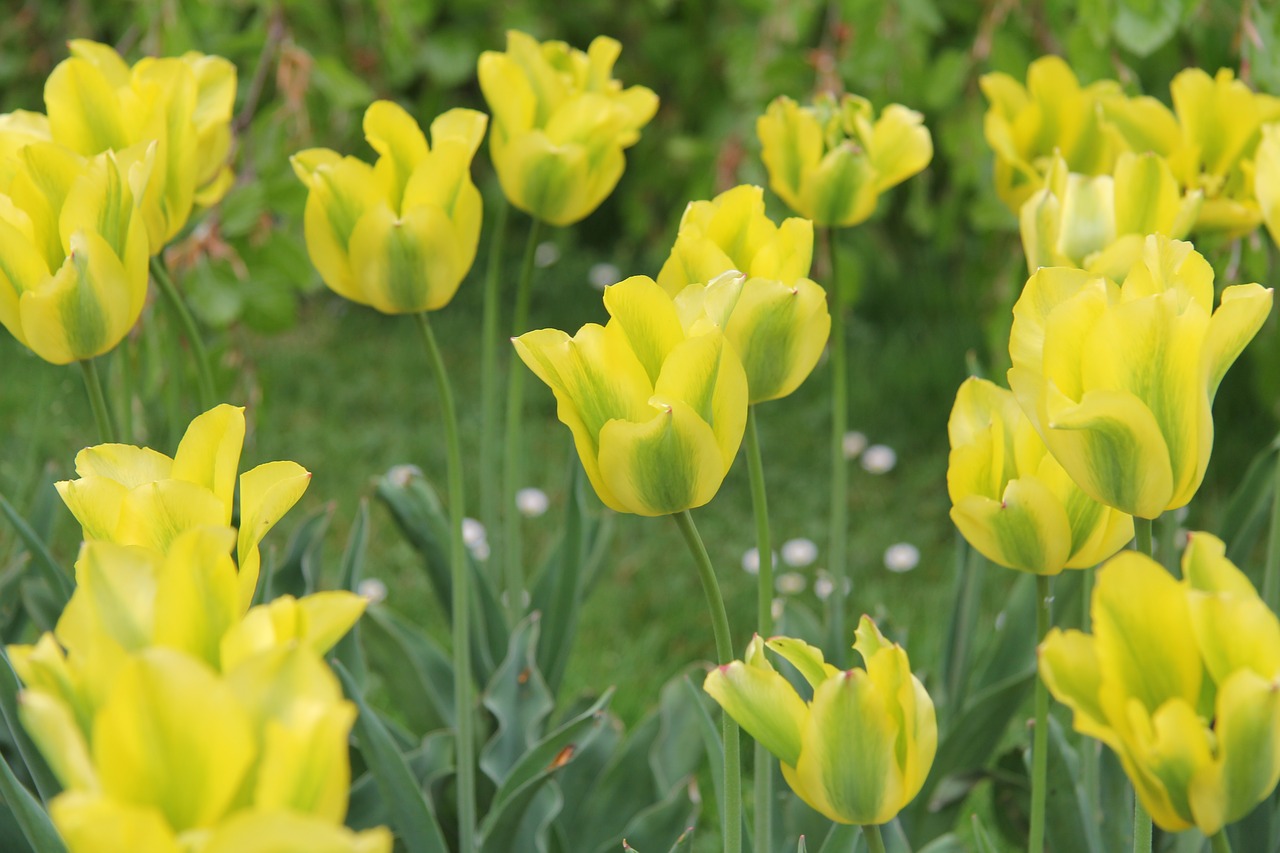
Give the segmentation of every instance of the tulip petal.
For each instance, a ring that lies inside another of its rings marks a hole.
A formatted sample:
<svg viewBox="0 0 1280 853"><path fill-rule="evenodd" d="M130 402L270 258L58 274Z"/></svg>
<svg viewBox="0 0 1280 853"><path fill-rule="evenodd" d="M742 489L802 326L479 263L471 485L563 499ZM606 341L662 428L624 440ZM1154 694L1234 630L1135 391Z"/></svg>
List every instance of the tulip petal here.
<svg viewBox="0 0 1280 853"><path fill-rule="evenodd" d="M1236 671L1246 669L1268 679L1280 672L1280 621L1262 601L1244 574L1224 557L1225 547L1222 542L1209 534L1197 533L1191 535L1183 557L1183 573L1190 590L1188 595L1193 633L1199 645L1209 674L1220 685Z"/></svg>
<svg viewBox="0 0 1280 853"><path fill-rule="evenodd" d="M244 408L221 404L195 418L188 427L178 447L173 460L171 477L200 485L218 497L225 509L225 516L220 523L228 526L231 522L237 471L245 434Z"/></svg>
<svg viewBox="0 0 1280 853"><path fill-rule="evenodd" d="M103 635L127 651L136 651L152 644L156 581L161 556L153 551L100 542L85 544L76 565L77 589L59 621L56 632L58 638L73 655L90 644L101 643Z"/></svg>
<svg viewBox="0 0 1280 853"><path fill-rule="evenodd" d="M922 171L931 161L933 153L932 139L920 113L897 104L889 104L876 121L869 147L870 160L876 174L875 182L876 192L881 193Z"/></svg>
<svg viewBox="0 0 1280 853"><path fill-rule="evenodd" d="M27 689L19 693L19 713L23 728L35 743L64 789L97 790L97 779L89 753L88 743L70 707L50 693L43 690Z"/></svg>
<svg viewBox="0 0 1280 853"><path fill-rule="evenodd" d="M246 610L252 599L258 582L260 559L258 545L266 534L301 497L309 485L311 475L305 468L291 461L278 461L261 464L240 477L240 525L236 551L239 564L240 607Z"/></svg>
<svg viewBox="0 0 1280 853"><path fill-rule="evenodd" d="M1071 708L1074 714L1073 725L1076 731L1099 740L1116 750L1120 750L1120 742L1108 719L1101 697L1102 671L1094 638L1079 631L1052 628L1038 648L1038 666L1040 675L1055 699Z"/></svg>
<svg viewBox="0 0 1280 853"><path fill-rule="evenodd" d="M625 511L644 516L666 515L702 506L714 496L728 469L723 463L717 437L712 427L683 399L665 399L654 396L654 415L644 422L613 420L605 424L599 435L599 469L609 490Z"/></svg>
<svg viewBox="0 0 1280 853"><path fill-rule="evenodd" d="M1273 791L1280 780L1280 685L1251 671L1242 669L1219 684L1214 731L1217 742L1217 759L1210 774L1193 782L1190 792L1191 809L1200 831L1211 835L1223 826L1240 820ZM1236 626L1236 632L1243 632L1243 626Z"/></svg>
<svg viewBox="0 0 1280 853"><path fill-rule="evenodd" d="M1145 234L1163 233L1171 237L1183 236L1171 233L1171 227L1179 215L1182 199L1177 182L1166 160L1153 152L1140 154L1124 153L1118 159L1115 172L1115 227L1118 234Z"/></svg>
<svg viewBox="0 0 1280 853"><path fill-rule="evenodd" d="M778 228L775 238L761 246L746 271L750 276L791 282L809 277L812 261L813 223L806 219L793 217L785 220Z"/></svg>
<svg viewBox="0 0 1280 853"><path fill-rule="evenodd" d="M50 802L50 814L58 831L70 853L118 853L124 849L133 853L182 853L183 849L160 811L150 807L131 804L100 794L80 791L66 791Z"/></svg>
<svg viewBox="0 0 1280 853"><path fill-rule="evenodd" d="M604 304L611 317L610 325L618 325L631 349L644 367L651 383L657 383L665 361L674 348L684 340L684 333L673 300L655 282L644 276L633 276L606 289L604 295Z"/></svg>
<svg viewBox="0 0 1280 853"><path fill-rule="evenodd" d="M689 404L697 417L710 426L718 446L722 467L716 486L731 466L738 452L746 426L748 389L746 375L737 356L719 331L687 339L676 346L667 357L655 385L655 394L658 398L677 399Z"/></svg>
<svg viewBox="0 0 1280 853"><path fill-rule="evenodd" d="M326 285L342 296L362 304L369 304L361 282L354 273L349 255L349 245L355 228L365 211L377 203L377 186L372 167L350 156L332 163L325 152L316 152L312 159L303 156L313 152L303 152L293 158L295 173L310 175L310 191L304 211L304 232L309 255Z"/></svg>
<svg viewBox="0 0 1280 853"><path fill-rule="evenodd" d="M724 332L742 361L748 383L750 404L786 397L797 388L815 367L828 341L831 320L827 308L825 290L807 279L800 279L791 286L776 280L754 278L746 280Z"/></svg>
<svg viewBox="0 0 1280 853"><path fill-rule="evenodd" d="M767 642L767 646L794 666L812 687L816 688L828 679L834 677L841 672L836 667L826 662L821 649L794 638L780 636L771 638ZM786 762L792 765L796 762Z"/></svg>
<svg viewBox="0 0 1280 853"><path fill-rule="evenodd" d="M163 565L155 589L154 644L182 651L215 668L219 667L219 651L222 638L240 614L236 569L230 555L235 533L228 527L203 527L186 532L175 539Z"/></svg>
<svg viewBox="0 0 1280 853"><path fill-rule="evenodd" d="M1057 497L1042 483L1032 476L1009 481L1000 502L974 493L963 498L951 509L952 520L968 542L986 557L1003 566L1042 575L1054 575L1061 571L1070 555L1071 531L1069 519Z"/></svg>
<svg viewBox="0 0 1280 853"><path fill-rule="evenodd" d="M1203 345L1203 360L1207 373L1208 400L1212 403L1219 385L1227 370L1261 328L1270 313L1273 299L1273 290L1256 284L1229 286L1222 293L1220 307L1213 313Z"/></svg>
<svg viewBox="0 0 1280 853"><path fill-rule="evenodd" d="M224 506L214 493L199 485L179 480L163 480L144 484L128 492L121 507L119 521L113 539L123 544L140 545L164 553L179 534L197 527L222 525L226 523Z"/></svg>
<svg viewBox="0 0 1280 853"><path fill-rule="evenodd" d="M429 150L427 141L418 123L401 107L392 101L380 100L370 105L364 114L363 127L366 139L380 156L374 168L393 211L399 211L406 184L419 163L426 158Z"/></svg>
<svg viewBox="0 0 1280 853"><path fill-rule="evenodd" d="M794 210L811 218L813 212L802 206L801 191L804 176L816 169L822 157L823 145L822 130L816 118L802 109L792 99L782 96L771 102L764 115L758 118L756 128L762 147L761 155L770 177L770 186L784 202Z"/></svg>
<svg viewBox="0 0 1280 853"><path fill-rule="evenodd" d="M102 69L80 57L71 57L57 65L46 81L44 95L52 136L71 149L86 155L93 155L109 149L126 148L130 141L125 130L117 92Z"/></svg>
<svg viewBox="0 0 1280 853"><path fill-rule="evenodd" d="M1143 712L1133 709L1135 739L1132 748L1136 763L1142 768L1141 781L1135 779L1135 787L1156 824L1169 831L1181 831L1194 822L1214 832L1221 828L1221 816L1225 805L1223 789L1204 790L1202 780L1211 770L1210 734L1190 703L1175 698L1161 706L1146 723ZM1190 796L1195 788L1202 788L1198 803L1203 816L1193 815Z"/></svg>
<svg viewBox="0 0 1280 853"><path fill-rule="evenodd" d="M392 853L393 837L388 829L381 827L357 833L317 817L305 816L289 811L246 811L238 814L218 826L202 849L202 853Z"/></svg>
<svg viewBox="0 0 1280 853"><path fill-rule="evenodd" d="M703 688L744 730L784 763L795 766L801 754L801 734L808 715L806 704L783 676L771 669L745 665L739 660L712 670L704 681Z"/></svg>
<svg viewBox="0 0 1280 853"><path fill-rule="evenodd" d="M368 303L378 310L388 314L413 313L441 308L451 300L466 271L462 264L462 247L458 244L453 225L439 208L428 206L415 206L399 217L384 203L378 203L362 216L352 234L350 247L351 269L364 290Z"/></svg>

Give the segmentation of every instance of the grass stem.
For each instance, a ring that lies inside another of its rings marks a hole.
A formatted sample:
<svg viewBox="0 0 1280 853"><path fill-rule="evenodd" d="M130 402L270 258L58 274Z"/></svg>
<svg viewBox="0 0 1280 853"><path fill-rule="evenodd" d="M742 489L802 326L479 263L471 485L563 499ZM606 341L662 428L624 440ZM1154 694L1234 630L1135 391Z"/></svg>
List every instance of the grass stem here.
<svg viewBox="0 0 1280 853"><path fill-rule="evenodd" d="M175 286L160 256L158 255L151 258L150 266L152 277L163 294L172 314L176 316L191 349L196 366L197 376L197 388L201 413L207 411L216 405L216 394L211 365L207 349L194 318L182 296Z"/></svg>

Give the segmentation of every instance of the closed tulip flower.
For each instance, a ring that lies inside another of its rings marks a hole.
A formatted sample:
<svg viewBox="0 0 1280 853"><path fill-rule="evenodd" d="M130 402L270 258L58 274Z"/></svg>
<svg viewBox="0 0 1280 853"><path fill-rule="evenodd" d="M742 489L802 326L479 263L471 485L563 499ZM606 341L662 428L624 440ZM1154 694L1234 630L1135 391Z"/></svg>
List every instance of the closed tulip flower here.
<svg viewBox="0 0 1280 853"><path fill-rule="evenodd" d="M1180 240L1193 228L1201 205L1202 194L1198 189L1184 194L1165 159L1151 153L1137 155L1126 152L1119 155L1113 174L1091 176L1069 173L1064 159L1055 157L1044 188L1031 196L1021 209L1020 220L1022 241L1031 274L1043 266L1073 266L1121 280L1141 257L1146 236L1157 233Z"/></svg>
<svg viewBox="0 0 1280 853"><path fill-rule="evenodd" d="M919 113L897 104L888 105L877 119L869 100L846 93L839 101L829 95L821 95L812 106L803 107L784 95L774 100L757 122L757 134L762 144L762 157L769 174L771 187L790 208L819 226L838 227L855 225L871 217L881 193L923 170L933 157L932 139Z"/></svg>
<svg viewBox="0 0 1280 853"><path fill-rule="evenodd" d="M986 380L971 377L961 385L947 426L951 445L947 476L952 519L966 540L987 558L1003 566L1042 575L1054 575L1066 568L1090 568L1120 550L1134 535L1132 518L1087 496L1052 457L1020 408L1012 393Z"/></svg>
<svg viewBox="0 0 1280 853"><path fill-rule="evenodd" d="M1039 649L1039 672L1056 698L1073 709L1075 729L1108 745L1117 754L1143 806L1158 826L1173 833L1195 827L1209 837L1246 815L1271 794L1280 778L1280 623L1260 599L1247 578L1225 558L1223 542L1208 534L1194 533L1183 556L1182 580L1177 580L1153 560L1135 552L1123 552L1100 569L1091 604L1093 634L1052 629Z"/></svg>
<svg viewBox="0 0 1280 853"><path fill-rule="evenodd" d="M738 450L746 424L747 381L741 364L719 328L702 320L684 328L676 304L652 279L636 276L607 288L603 300L611 318L607 325L587 324L571 337L560 330L546 329L526 333L513 341L520 358L556 395L559 419L571 429L582 464L601 501L614 510L648 516L672 514L704 505L715 495Z"/></svg>
<svg viewBox="0 0 1280 853"><path fill-rule="evenodd" d="M821 651L799 640L779 636L763 642L757 635L748 648L746 659L718 667L707 676L703 687L730 717L780 760L785 780L804 802L834 822L872 826L889 822L918 794L932 765L937 745L937 727L932 699L911 672L906 651L886 639L869 617L862 617L853 647L861 655L865 666L841 672L825 661ZM792 664L813 688L812 701L806 702L785 677L775 670L764 654L766 647Z"/></svg>
<svg viewBox="0 0 1280 853"><path fill-rule="evenodd" d="M44 359L57 365L92 358L112 350L138 320L146 297L148 248L146 229L134 201L144 193L152 172L153 148L87 158L50 142L29 142L17 153L8 185L0 195L0 322L22 343Z"/></svg>
<svg viewBox="0 0 1280 853"><path fill-rule="evenodd" d="M1272 291L1253 284L1226 287L1215 311L1212 267L1188 243L1148 236L1141 259L1120 285L1084 271L1045 267L1031 277L1015 307L1011 334L1009 383L1019 403L1057 461L1093 499L1144 519L1186 505L1198 489L1208 464L1213 438L1212 402L1223 375L1264 323L1272 304Z"/></svg>
<svg viewBox="0 0 1280 853"><path fill-rule="evenodd" d="M205 526L229 526L232 520L237 468L245 432L243 409L223 404L193 420L172 458L151 449L119 444L106 444L84 449L76 456L77 479L57 483L58 492L82 526L85 540L144 546L165 554L182 531ZM261 464L239 477L240 493L237 556L239 564L239 602L246 609L256 589L260 563L258 546L263 537L306 490L311 474L294 462L282 461Z"/></svg>
<svg viewBox="0 0 1280 853"><path fill-rule="evenodd" d="M391 315L440 309L449 303L475 259L482 217L481 197L470 176L470 164L484 134L488 117L474 110L452 109L432 121L430 145L417 122L403 108L386 100L371 104L364 116L364 133L379 157L374 165L324 149L308 149L291 158L295 172L309 190L304 217L307 251L325 283L339 295Z"/></svg>
<svg viewBox="0 0 1280 853"><path fill-rule="evenodd" d="M559 41L541 42L517 30L508 30L506 52L485 51L478 64L479 83L495 119L490 139L492 159L505 195L512 205L540 220L562 227L586 218L613 191L625 168L624 150L638 142L640 131L655 115L659 98L644 86L625 87L611 75L622 46L614 39L602 36L595 38L585 53Z"/></svg>

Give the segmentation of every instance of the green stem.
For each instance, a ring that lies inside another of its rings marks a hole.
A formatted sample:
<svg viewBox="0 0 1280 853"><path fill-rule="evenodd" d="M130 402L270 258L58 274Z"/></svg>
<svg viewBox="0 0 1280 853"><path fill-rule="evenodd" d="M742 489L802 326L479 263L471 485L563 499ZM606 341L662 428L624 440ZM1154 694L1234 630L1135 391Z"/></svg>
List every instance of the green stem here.
<svg viewBox="0 0 1280 853"><path fill-rule="evenodd" d="M1210 837L1211 847L1212 853L1232 853L1232 849L1225 828Z"/></svg>
<svg viewBox="0 0 1280 853"><path fill-rule="evenodd" d="M1135 516L1133 520L1135 529L1135 550L1149 557L1153 556L1153 547L1152 532L1153 522L1151 519L1147 519Z"/></svg>
<svg viewBox="0 0 1280 853"><path fill-rule="evenodd" d="M1265 558L1262 591L1264 603L1274 612L1280 611L1280 452L1277 452L1276 461L1272 515Z"/></svg>
<svg viewBox="0 0 1280 853"><path fill-rule="evenodd" d="M833 589L829 599L829 617L828 634L835 650L834 665L842 667L845 659L844 620L846 604L847 475L847 466L843 449L844 435L847 429L847 394L848 390L844 292L840 284L838 273L835 229L828 229L826 242L831 295L830 358L832 366L831 479L828 567L832 577Z"/></svg>
<svg viewBox="0 0 1280 853"><path fill-rule="evenodd" d="M707 602L712 624L719 665L726 665L734 660L734 655L727 613L718 583L708 553L689 512L685 510L673 515L694 559ZM722 715L722 731L724 751L724 790L725 802L722 810L724 846L725 853L740 853L742 844L741 831L741 766L738 726L727 713Z"/></svg>
<svg viewBox="0 0 1280 853"><path fill-rule="evenodd" d="M500 450L498 425L499 389L498 365L500 314L500 277L509 209L505 199L499 203L490 246L485 280L481 338L481 429L479 458L481 519L489 535L496 535L500 517L500 481L497 467Z"/></svg>
<svg viewBox="0 0 1280 853"><path fill-rule="evenodd" d="M1037 677L1035 689L1035 724L1033 732L1032 769L1031 789L1032 793L1029 842L1029 853L1041 853L1044 849L1046 804L1047 800L1048 699L1048 691L1043 678ZM1036 618L1038 643L1043 641L1049 630L1051 621L1052 580L1050 576L1037 575L1037 599Z"/></svg>
<svg viewBox="0 0 1280 853"><path fill-rule="evenodd" d="M151 258L151 273L173 314L177 317L193 354L197 371L197 385L201 410L208 411L216 404L216 395L211 366L208 353L193 316L169 275L159 255Z"/></svg>
<svg viewBox="0 0 1280 853"><path fill-rule="evenodd" d="M865 825L861 827L866 841L869 853L886 853L886 849L878 825Z"/></svg>
<svg viewBox="0 0 1280 853"><path fill-rule="evenodd" d="M118 349L115 363L119 365L120 385L120 394L117 398L117 403L121 403L118 410L120 415L121 433L124 443L132 442L134 434L133 411L132 405L134 394L134 374L132 362L132 352L134 341L131 335L125 338Z"/></svg>
<svg viewBox="0 0 1280 853"><path fill-rule="evenodd" d="M748 419L746 431L746 448L759 563L757 594L757 631L763 638L773 634L772 608L773 590L773 564L766 492L755 405L748 407ZM769 752L757 741L754 748L754 846L756 853L769 853L772 839L772 759Z"/></svg>
<svg viewBox="0 0 1280 853"><path fill-rule="evenodd" d="M505 422L505 441L502 514L504 521L502 548L507 609L513 625L523 611L523 574L520 517L515 508L515 496L523 481L522 453L520 446L523 415L523 384L525 372L513 353L511 357L512 367L508 374ZM513 337L526 333L531 299L531 281L541 222L532 218L518 282L513 319Z"/></svg>
<svg viewBox="0 0 1280 853"><path fill-rule="evenodd" d="M84 359L79 362L99 435L102 441L106 443L115 443L118 437L111 418L99 372L93 359Z"/></svg>
<svg viewBox="0 0 1280 853"><path fill-rule="evenodd" d="M1181 577L1180 560L1176 542L1179 525L1175 512L1161 515L1158 526L1157 537L1157 548L1156 552L1162 565L1176 578Z"/></svg>
<svg viewBox="0 0 1280 853"><path fill-rule="evenodd" d="M1150 853L1152 846L1152 819L1143 806L1140 798L1135 790L1134 803L1133 834L1132 853ZM1152 520L1135 516L1135 549L1151 558L1152 554Z"/></svg>
<svg viewBox="0 0 1280 853"><path fill-rule="evenodd" d="M1082 781L1085 803L1085 813L1090 821L1099 822L1100 816L1100 765L1099 742L1087 735L1081 735L1080 748ZM1087 568L1083 570L1081 592L1083 605L1082 610L1081 629L1085 634L1091 631L1091 605L1095 568Z"/></svg>
<svg viewBox="0 0 1280 853"><path fill-rule="evenodd" d="M451 600L456 731L458 832L460 850L473 850L476 819L474 739L472 709L472 683L469 641L469 578L462 529L465 504L461 447L453 395L443 359L425 312L416 315L438 391L439 403L445 428L448 459L447 473L450 535Z"/></svg>

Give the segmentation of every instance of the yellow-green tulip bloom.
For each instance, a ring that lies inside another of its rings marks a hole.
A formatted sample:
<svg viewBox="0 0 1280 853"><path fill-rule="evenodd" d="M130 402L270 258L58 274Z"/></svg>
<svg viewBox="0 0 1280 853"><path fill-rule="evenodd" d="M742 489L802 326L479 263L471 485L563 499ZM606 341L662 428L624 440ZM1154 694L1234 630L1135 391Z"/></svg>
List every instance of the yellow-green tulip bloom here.
<svg viewBox="0 0 1280 853"><path fill-rule="evenodd" d="M777 225L766 215L762 188L742 184L709 200L689 202L681 219L675 243L657 278L658 283L673 297L690 284L704 284L731 270L742 272L750 278L770 279L789 284L809 276L813 250L813 225L808 220L792 217Z"/></svg>
<svg viewBox="0 0 1280 853"><path fill-rule="evenodd" d="M470 176L471 161L483 137L488 117L468 109L451 109L432 121L430 145L417 122L404 110L388 100L372 103L364 115L364 133L379 157L374 165L324 149L308 149L291 158L295 173L309 189L303 221L309 255L325 283L339 295L391 315L440 309L449 303L475 259L482 219L482 199Z"/></svg>
<svg viewBox="0 0 1280 853"><path fill-rule="evenodd" d="M932 765L937 745L937 728L933 702L918 679L912 675L906 651L886 639L869 617L864 616L857 630L854 648L862 657L866 668L841 672L826 662L821 651L799 640L778 636L766 642L755 636L744 660L717 667L705 680L704 689L747 732L780 760L785 780L804 802L835 822L860 825L881 824L892 820L919 792ZM813 689L813 700L807 703L764 656L766 646L796 667Z"/></svg>
<svg viewBox="0 0 1280 853"><path fill-rule="evenodd" d="M685 329L675 302L652 279L636 276L605 289L604 304L611 317L607 325L586 324L572 337L556 329L535 330L512 340L521 359L556 395L559 419L570 428L586 473L601 500L613 510L647 516L669 515L706 504L715 495L740 446L747 415L747 381L741 363L719 328L702 320Z"/></svg>
<svg viewBox="0 0 1280 853"><path fill-rule="evenodd" d="M559 226L573 224L593 212L615 187L625 168L624 150L638 142L640 131L655 115L659 98L649 89L639 85L626 88L611 75L622 46L614 39L602 36L595 38L585 53L559 41L541 42L517 30L508 30L506 52L485 51L478 63L479 83L494 118L490 142L491 156L504 192L511 204L538 219Z"/></svg>
<svg viewBox="0 0 1280 853"><path fill-rule="evenodd" d="M874 211L880 194L926 168L933 155L932 139L920 113L892 103L877 118L868 100L847 93L839 101L825 94L805 108L786 96L776 98L757 121L757 131L772 190L793 210L820 226L853 226L867 219Z"/></svg>
<svg viewBox="0 0 1280 853"><path fill-rule="evenodd" d="M1159 234L1181 240L1195 223L1203 198L1199 189L1183 194L1166 160L1152 153L1137 155L1127 152L1119 154L1113 173L1094 176L1069 173L1065 159L1055 157L1044 188L1031 196L1021 209L1020 220L1022 241L1030 274L1045 266L1074 266L1121 280L1141 257L1146 235Z"/></svg>
<svg viewBox="0 0 1280 853"><path fill-rule="evenodd" d="M188 428L173 459L152 449L110 443L84 449L76 456L77 479L56 483L60 495L82 526L85 540L144 546L165 553L179 533L197 527L231 525L237 469L245 432L243 409L223 404L196 418ZM239 598L242 608L247 608L257 584L260 562L258 544L274 524L297 502L309 484L310 474L295 462L279 461L262 464L240 476L239 530L237 543Z"/></svg>
<svg viewBox="0 0 1280 853"><path fill-rule="evenodd" d="M1040 673L1056 698L1073 709L1075 730L1103 741L1116 752L1146 810L1159 827L1174 832L1196 827L1208 837L1244 816L1271 793L1280 778L1280 625L1244 575L1224 557L1224 544L1209 534L1193 533L1183 557L1183 580L1177 580L1151 559L1134 552L1121 553L1100 570L1091 605L1093 635L1053 629L1039 648Z"/></svg>
<svg viewBox="0 0 1280 853"><path fill-rule="evenodd" d="M1280 124L1273 124L1262 127L1262 136L1256 152L1255 193L1263 220L1274 241L1280 245Z"/></svg>
<svg viewBox="0 0 1280 853"><path fill-rule="evenodd" d="M230 125L236 86L236 67L221 57L190 53L178 58L144 58L130 68L112 47L87 40L74 40L69 43L72 56L60 63L48 77L44 94L51 139L86 156L156 142L156 166L147 193L139 201L146 222L152 254L158 252L186 225L195 202L204 205L215 203L231 185L231 175L227 162L231 145Z"/></svg>
<svg viewBox="0 0 1280 853"><path fill-rule="evenodd" d="M1080 270L1044 267L1031 277L1015 307L1010 342L1009 385L1050 452L1083 490L1096 500L1135 516L1150 518L1189 503L1203 479L1213 445L1212 402L1223 375L1264 323L1272 304L1272 291L1253 284L1226 287L1215 311L1212 267L1188 243L1148 236L1142 256L1121 285Z"/></svg>
<svg viewBox="0 0 1280 853"><path fill-rule="evenodd" d="M44 359L57 365L92 358L112 350L137 322L146 297L148 248L146 227L134 203L144 193L152 172L153 148L85 158L61 146L39 141L25 143L14 156L7 187L0 194L0 322L22 343Z"/></svg>
<svg viewBox="0 0 1280 853"><path fill-rule="evenodd" d="M970 378L961 385L947 425L951 447L946 480L952 504L951 518L967 541L987 558L1003 566L1042 575L1054 575L1066 568L1089 568L1115 553L1134 537L1132 517L1087 497L1050 454L1010 392L984 379Z"/></svg>

